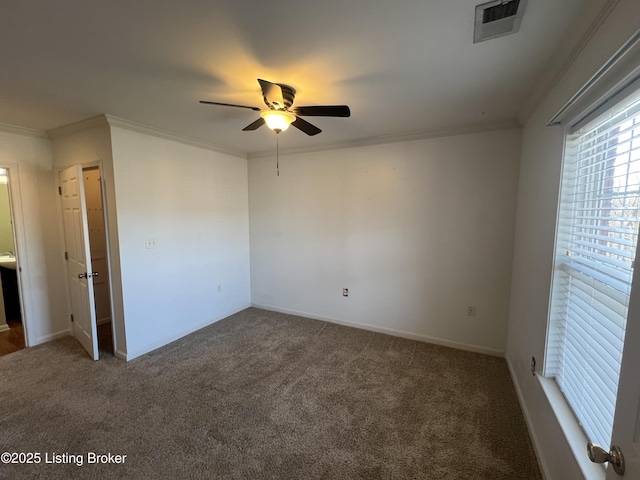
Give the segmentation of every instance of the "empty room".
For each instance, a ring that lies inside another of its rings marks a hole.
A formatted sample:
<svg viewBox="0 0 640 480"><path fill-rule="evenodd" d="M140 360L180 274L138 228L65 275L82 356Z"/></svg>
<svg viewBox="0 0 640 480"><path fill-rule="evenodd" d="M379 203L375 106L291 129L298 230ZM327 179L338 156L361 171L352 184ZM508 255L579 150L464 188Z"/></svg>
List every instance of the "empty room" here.
<svg viewBox="0 0 640 480"><path fill-rule="evenodd" d="M640 3L636 0L433 0L324 2L55 0L7 3L0 8L0 294L0 479L85 478L591 480L640 479L640 316L640 280L634 269L640 218Z"/></svg>

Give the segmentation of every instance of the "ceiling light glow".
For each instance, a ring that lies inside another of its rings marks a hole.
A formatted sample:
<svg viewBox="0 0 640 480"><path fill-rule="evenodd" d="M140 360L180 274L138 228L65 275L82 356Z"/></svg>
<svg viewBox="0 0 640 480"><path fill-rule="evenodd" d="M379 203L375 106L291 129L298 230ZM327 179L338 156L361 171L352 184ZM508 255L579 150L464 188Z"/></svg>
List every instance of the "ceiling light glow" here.
<svg viewBox="0 0 640 480"><path fill-rule="evenodd" d="M260 115L265 121L268 127L273 130L277 133L279 133L288 129L290 124L297 119L295 115L289 112L282 110L267 110L261 112Z"/></svg>

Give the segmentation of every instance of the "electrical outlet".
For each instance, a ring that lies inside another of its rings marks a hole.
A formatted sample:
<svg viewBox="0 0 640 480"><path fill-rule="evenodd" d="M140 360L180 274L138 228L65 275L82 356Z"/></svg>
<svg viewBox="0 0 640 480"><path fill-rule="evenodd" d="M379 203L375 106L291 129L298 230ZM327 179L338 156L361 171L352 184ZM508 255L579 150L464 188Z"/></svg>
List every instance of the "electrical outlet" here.
<svg viewBox="0 0 640 480"><path fill-rule="evenodd" d="M471 317L475 317L476 315L476 307L474 306L468 306L467 313L467 315Z"/></svg>
<svg viewBox="0 0 640 480"><path fill-rule="evenodd" d="M158 242L156 238L147 238L145 239L146 249L153 249L158 248Z"/></svg>
<svg viewBox="0 0 640 480"><path fill-rule="evenodd" d="M217 293L221 293L222 291L222 286L223 285L219 284L217 286Z"/></svg>
<svg viewBox="0 0 640 480"><path fill-rule="evenodd" d="M534 356L532 356L531 359L531 371L532 375L536 376L536 360Z"/></svg>
<svg viewBox="0 0 640 480"><path fill-rule="evenodd" d="M343 295L344 297L348 297L348 288L343 288Z"/></svg>

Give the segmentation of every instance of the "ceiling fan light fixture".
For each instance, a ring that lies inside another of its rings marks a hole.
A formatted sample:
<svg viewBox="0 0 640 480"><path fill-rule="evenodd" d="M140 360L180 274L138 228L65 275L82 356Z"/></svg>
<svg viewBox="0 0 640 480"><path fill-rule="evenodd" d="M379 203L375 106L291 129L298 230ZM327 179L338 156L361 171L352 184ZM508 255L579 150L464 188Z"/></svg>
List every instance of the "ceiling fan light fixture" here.
<svg viewBox="0 0 640 480"><path fill-rule="evenodd" d="M319 134L323 130L303 119L304 116L338 117L350 117L350 108L346 105L330 105L298 106L289 111L294 102L295 89L287 85L270 82L262 79L258 79L261 88L264 101L269 109L261 109L257 107L219 102L200 100L200 103L212 105L249 109L260 113L260 118L245 127L242 131L255 131L266 123L268 127L277 133L285 130L292 125L307 135L312 136ZM527 0L517 0L523 3Z"/></svg>
<svg viewBox="0 0 640 480"><path fill-rule="evenodd" d="M260 113L261 116L265 121L268 127L278 133L287 130L292 122L295 121L296 117L293 113L287 111L281 110L267 110Z"/></svg>

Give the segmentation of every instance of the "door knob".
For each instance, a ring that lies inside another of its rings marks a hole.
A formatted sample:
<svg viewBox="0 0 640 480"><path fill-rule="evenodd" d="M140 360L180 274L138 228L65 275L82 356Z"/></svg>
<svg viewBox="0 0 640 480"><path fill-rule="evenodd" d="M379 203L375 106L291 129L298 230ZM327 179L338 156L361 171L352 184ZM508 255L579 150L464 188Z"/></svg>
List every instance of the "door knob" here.
<svg viewBox="0 0 640 480"><path fill-rule="evenodd" d="M86 273L82 273L78 274L78 278L80 279L85 278L90 278L99 276L99 272L88 273L84 272Z"/></svg>
<svg viewBox="0 0 640 480"><path fill-rule="evenodd" d="M612 444L610 452L605 451L603 448L593 443L589 442L587 446L588 455L590 460L595 463L603 463L608 462L617 474L622 476L625 471L625 464L624 457L620 448Z"/></svg>

